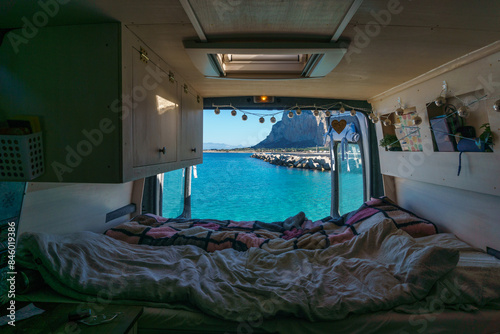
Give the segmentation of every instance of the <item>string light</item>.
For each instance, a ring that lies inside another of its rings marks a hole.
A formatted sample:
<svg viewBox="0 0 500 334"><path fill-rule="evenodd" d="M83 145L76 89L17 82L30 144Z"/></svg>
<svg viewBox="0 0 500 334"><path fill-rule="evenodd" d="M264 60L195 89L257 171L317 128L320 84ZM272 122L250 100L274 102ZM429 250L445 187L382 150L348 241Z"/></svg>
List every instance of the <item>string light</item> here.
<svg viewBox="0 0 500 334"><path fill-rule="evenodd" d="M389 119L385 119L383 122L383 125L386 126L390 126L392 123L393 122Z"/></svg>
<svg viewBox="0 0 500 334"><path fill-rule="evenodd" d="M446 104L447 102L446 96L447 92L447 85L446 81L443 81L442 92L441 90L440 96L436 98L434 102L437 107L440 107Z"/></svg>
<svg viewBox="0 0 500 334"><path fill-rule="evenodd" d="M374 123L374 124L378 122L379 120L380 119L376 116L375 115L372 119L372 123Z"/></svg>
<svg viewBox="0 0 500 334"><path fill-rule="evenodd" d="M438 96L434 102L437 107L440 107L446 104L447 101L445 97L443 96L439 96L439 98Z"/></svg>
<svg viewBox="0 0 500 334"><path fill-rule="evenodd" d="M395 114L399 116L403 116L404 112L404 109L402 105L401 99L402 98L398 97L398 108L396 109Z"/></svg>
<svg viewBox="0 0 500 334"><path fill-rule="evenodd" d="M463 106L459 108L457 112L458 115L463 118L468 118L470 114L469 109L467 106Z"/></svg>
<svg viewBox="0 0 500 334"><path fill-rule="evenodd" d="M500 112L500 100L498 100L494 103L493 108L494 110L498 112L499 110Z"/></svg>
<svg viewBox="0 0 500 334"><path fill-rule="evenodd" d="M343 114L345 111L345 109L343 105L342 104L339 110L339 113Z"/></svg>
<svg viewBox="0 0 500 334"><path fill-rule="evenodd" d="M218 116L221 112L221 108L231 108L231 115L236 116L240 112L244 115L240 118L244 121L248 120L248 115L254 115L259 117L259 123L265 123L265 117L270 117L270 123L276 123L276 115L281 114L286 114L289 118L293 118L296 115L302 114L302 109L310 110L315 117L319 117L320 113L324 113L327 118L334 114L330 109L339 110L348 108L353 109L349 112L354 117L359 110L367 113L369 118L372 119L376 114L371 109L355 107L347 105L342 102L335 102L329 105L317 106L316 105L310 106L305 105L303 106L296 105L290 108L286 108L281 111L274 111L265 113L261 111L246 110L242 110L229 104L230 105L219 105L211 104L214 108L214 113Z"/></svg>
<svg viewBox="0 0 500 334"><path fill-rule="evenodd" d="M416 115L413 119L412 121L413 125L418 126L421 124L422 124L422 118L420 116Z"/></svg>

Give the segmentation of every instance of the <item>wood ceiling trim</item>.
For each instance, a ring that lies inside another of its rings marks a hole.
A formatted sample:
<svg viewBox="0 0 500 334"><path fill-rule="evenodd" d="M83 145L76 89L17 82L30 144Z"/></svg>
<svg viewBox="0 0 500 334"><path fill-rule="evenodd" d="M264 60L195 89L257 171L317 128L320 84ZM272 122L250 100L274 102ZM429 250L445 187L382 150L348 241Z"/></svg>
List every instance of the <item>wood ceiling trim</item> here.
<svg viewBox="0 0 500 334"><path fill-rule="evenodd" d="M351 6L340 23L332 37L331 42L337 42L343 32L361 5L362 1L364 0L354 0Z"/></svg>
<svg viewBox="0 0 500 334"><path fill-rule="evenodd" d="M179 0L188 17L196 32L201 42L207 42L207 38L199 21L189 1L190 0Z"/></svg>

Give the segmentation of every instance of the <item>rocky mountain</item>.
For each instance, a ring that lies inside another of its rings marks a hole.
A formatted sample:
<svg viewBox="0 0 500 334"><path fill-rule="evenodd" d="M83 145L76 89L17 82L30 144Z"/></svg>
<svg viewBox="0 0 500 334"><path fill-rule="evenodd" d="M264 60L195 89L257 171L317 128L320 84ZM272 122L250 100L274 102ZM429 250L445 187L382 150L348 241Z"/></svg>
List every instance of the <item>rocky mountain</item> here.
<svg viewBox="0 0 500 334"><path fill-rule="evenodd" d="M310 111L302 111L302 114L298 116L294 114L294 118L290 118L286 115L284 115L282 120L278 122L273 126L271 131L268 137L253 147L256 148L297 148L323 146L323 138L328 128L325 115L322 113L317 117Z"/></svg>

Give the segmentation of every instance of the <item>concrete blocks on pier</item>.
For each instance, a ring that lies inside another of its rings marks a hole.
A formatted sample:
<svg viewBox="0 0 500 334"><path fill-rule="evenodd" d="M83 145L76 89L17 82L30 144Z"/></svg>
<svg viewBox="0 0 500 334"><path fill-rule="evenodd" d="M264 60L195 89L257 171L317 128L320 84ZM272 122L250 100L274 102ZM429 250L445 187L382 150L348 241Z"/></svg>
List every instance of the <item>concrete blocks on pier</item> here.
<svg viewBox="0 0 500 334"><path fill-rule="evenodd" d="M319 156L310 156L310 157L298 155L284 154L260 153L255 153L250 157L259 159L275 165L287 167L292 168L299 168L315 170L328 171L331 169L331 162L329 157Z"/></svg>

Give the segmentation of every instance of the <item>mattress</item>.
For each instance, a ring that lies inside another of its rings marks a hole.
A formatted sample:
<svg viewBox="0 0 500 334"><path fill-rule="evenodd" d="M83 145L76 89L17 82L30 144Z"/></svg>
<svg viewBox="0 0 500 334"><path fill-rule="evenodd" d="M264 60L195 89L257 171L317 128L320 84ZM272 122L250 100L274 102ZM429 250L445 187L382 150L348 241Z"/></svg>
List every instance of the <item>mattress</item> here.
<svg viewBox="0 0 500 334"><path fill-rule="evenodd" d="M140 333L219 333L328 333L332 332L339 333L485 333L500 333L500 305L491 302L488 308L477 308L468 303L453 305L449 302L453 292L453 284L462 284L460 298L466 301L484 293L478 290L488 289L488 281L497 280L500 267L500 261L492 256L468 245L450 234L439 234L415 239L418 243L426 245L438 245L444 248L458 249L460 256L457 266L449 275L448 284L441 282L447 282L446 277L434 287L437 291L430 297L423 299L418 303L400 307L395 310L355 315L353 313L343 320L311 322L303 319L277 316L273 318L259 321L246 321L238 322L225 320L202 313L191 306L180 304L170 305L147 303L138 324ZM75 300L58 294L49 288L45 288L30 294L18 297L19 300L30 301L75 302Z"/></svg>

